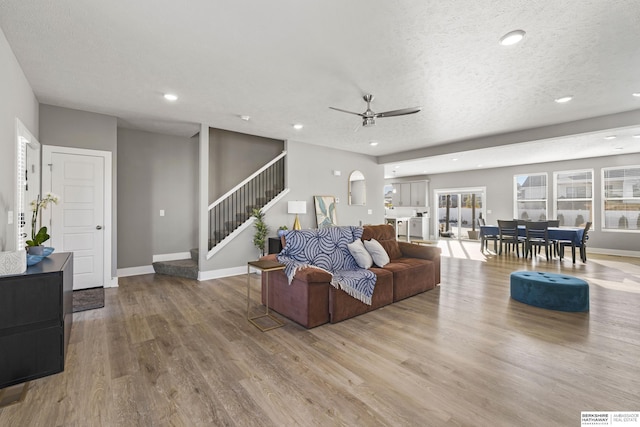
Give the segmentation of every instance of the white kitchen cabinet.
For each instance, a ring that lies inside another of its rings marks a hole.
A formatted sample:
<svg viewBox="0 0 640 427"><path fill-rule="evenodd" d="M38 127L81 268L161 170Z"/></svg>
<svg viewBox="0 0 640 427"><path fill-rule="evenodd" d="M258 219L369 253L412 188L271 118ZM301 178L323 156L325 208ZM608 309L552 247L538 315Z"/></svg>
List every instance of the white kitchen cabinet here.
<svg viewBox="0 0 640 427"><path fill-rule="evenodd" d="M424 240L429 240L428 219L427 217L412 217L409 222L409 230L411 238L419 239Z"/></svg>
<svg viewBox="0 0 640 427"><path fill-rule="evenodd" d="M392 184L394 193L392 199L393 206L400 207L411 207L411 183L396 183Z"/></svg>
<svg viewBox="0 0 640 427"><path fill-rule="evenodd" d="M426 207L427 205L426 199L427 195L427 181L419 181L415 182L410 182L410 189L411 197L410 195L411 203L411 207Z"/></svg>
<svg viewBox="0 0 640 427"><path fill-rule="evenodd" d="M428 206L427 199L427 181L418 181L414 182L393 183L393 189L392 204L396 207L410 207L423 208Z"/></svg>

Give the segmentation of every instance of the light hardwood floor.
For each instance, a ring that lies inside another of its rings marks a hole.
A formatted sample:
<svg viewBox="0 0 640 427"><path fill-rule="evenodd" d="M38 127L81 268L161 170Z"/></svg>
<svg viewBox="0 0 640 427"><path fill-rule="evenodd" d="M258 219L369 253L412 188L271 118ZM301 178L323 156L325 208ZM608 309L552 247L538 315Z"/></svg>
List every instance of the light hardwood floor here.
<svg viewBox="0 0 640 427"><path fill-rule="evenodd" d="M480 256L478 245L443 242L442 285L436 289L344 322L306 330L287 319L285 327L263 333L246 321L246 276L199 282L152 274L120 279L120 288L106 290L106 308L75 314L65 373L33 381L24 402L0 410L0 426L252 426L334 426L415 426L580 426L580 411L640 410L640 259L592 255L586 264L565 261L525 260L510 256ZM509 299L509 272L521 269L560 272L576 275L590 281L591 307L590 313L568 313L538 309ZM254 277L252 290L257 313L258 279Z"/></svg>

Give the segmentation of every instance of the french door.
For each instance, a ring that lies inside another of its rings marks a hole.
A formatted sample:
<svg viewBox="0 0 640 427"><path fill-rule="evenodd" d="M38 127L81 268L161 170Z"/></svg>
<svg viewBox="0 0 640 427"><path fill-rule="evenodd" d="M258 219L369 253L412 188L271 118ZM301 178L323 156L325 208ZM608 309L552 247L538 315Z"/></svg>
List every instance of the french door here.
<svg viewBox="0 0 640 427"><path fill-rule="evenodd" d="M442 238L471 239L474 240L478 238L479 228L477 219L486 217L485 207L486 187L475 187L473 188L447 189L435 190L435 202L434 206L437 206L436 218L437 224L438 236Z"/></svg>

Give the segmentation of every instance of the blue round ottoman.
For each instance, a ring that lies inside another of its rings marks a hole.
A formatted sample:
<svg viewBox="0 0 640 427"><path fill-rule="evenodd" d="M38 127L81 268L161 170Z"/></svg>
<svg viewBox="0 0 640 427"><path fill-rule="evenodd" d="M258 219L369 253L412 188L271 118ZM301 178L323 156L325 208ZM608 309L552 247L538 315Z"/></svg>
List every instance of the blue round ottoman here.
<svg viewBox="0 0 640 427"><path fill-rule="evenodd" d="M512 298L523 303L543 308L562 311L575 312L589 311L589 287L587 282L576 277L560 274L529 271L517 271L510 274L510 292Z"/></svg>

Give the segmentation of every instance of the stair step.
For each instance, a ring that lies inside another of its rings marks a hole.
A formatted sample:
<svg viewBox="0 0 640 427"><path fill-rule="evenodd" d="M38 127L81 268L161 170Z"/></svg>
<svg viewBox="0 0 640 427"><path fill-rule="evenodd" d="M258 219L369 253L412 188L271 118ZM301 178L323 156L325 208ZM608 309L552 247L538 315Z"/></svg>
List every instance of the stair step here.
<svg viewBox="0 0 640 427"><path fill-rule="evenodd" d="M191 259L197 263L199 258L199 250L198 248L194 248L190 250Z"/></svg>
<svg viewBox="0 0 640 427"><path fill-rule="evenodd" d="M198 263L190 259L185 260L180 260L156 262L152 264L155 272L158 274L163 274L171 276L188 278L191 279L198 279Z"/></svg>

